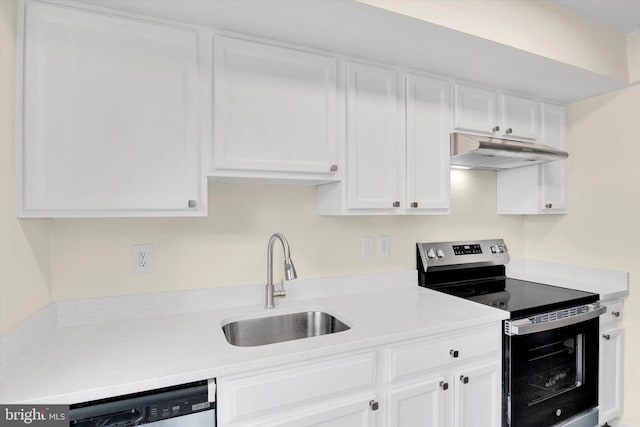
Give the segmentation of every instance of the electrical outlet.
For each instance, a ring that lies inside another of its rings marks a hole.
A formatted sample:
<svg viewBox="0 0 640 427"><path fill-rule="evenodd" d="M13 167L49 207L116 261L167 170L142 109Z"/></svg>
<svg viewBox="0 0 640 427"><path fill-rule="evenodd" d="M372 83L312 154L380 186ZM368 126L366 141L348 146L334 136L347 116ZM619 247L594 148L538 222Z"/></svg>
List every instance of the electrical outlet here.
<svg viewBox="0 0 640 427"><path fill-rule="evenodd" d="M362 257L365 258L373 257L375 254L375 237L373 236L365 236L362 240Z"/></svg>
<svg viewBox="0 0 640 427"><path fill-rule="evenodd" d="M391 256L390 255L390 236L386 235L382 235L378 237L378 256L385 257Z"/></svg>
<svg viewBox="0 0 640 427"><path fill-rule="evenodd" d="M147 244L143 245L132 245L132 269L133 273L150 273L154 271L154 250L152 244Z"/></svg>

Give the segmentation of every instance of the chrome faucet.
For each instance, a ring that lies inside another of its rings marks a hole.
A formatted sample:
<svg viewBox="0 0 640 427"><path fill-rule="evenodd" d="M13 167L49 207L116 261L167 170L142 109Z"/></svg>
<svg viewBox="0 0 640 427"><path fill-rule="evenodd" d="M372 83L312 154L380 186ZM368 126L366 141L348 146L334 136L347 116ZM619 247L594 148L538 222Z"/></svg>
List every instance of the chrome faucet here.
<svg viewBox="0 0 640 427"><path fill-rule="evenodd" d="M288 242L285 236L280 233L274 233L270 238L268 243L267 262L267 281L265 293L265 308L270 309L275 308L274 297L285 297L286 293L282 282L280 289L276 290L273 283L273 247L276 240L280 240L282 244L284 252L284 272L286 280L292 280L298 278L292 261L290 257L290 251Z"/></svg>

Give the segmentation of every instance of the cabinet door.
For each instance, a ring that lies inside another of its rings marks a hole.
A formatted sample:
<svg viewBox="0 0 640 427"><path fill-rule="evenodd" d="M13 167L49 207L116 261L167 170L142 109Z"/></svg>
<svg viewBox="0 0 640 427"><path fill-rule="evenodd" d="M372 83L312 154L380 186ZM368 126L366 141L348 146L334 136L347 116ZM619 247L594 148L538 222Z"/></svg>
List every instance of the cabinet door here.
<svg viewBox="0 0 640 427"><path fill-rule="evenodd" d="M503 116L501 134L508 138L511 137L534 140L538 138L539 130L539 103L533 100L516 96L508 95L502 95L502 110Z"/></svg>
<svg viewBox="0 0 640 427"><path fill-rule="evenodd" d="M387 425L397 427L445 427L445 394L444 377L437 377L428 379L412 384L396 387L389 391L387 398ZM448 389L449 383L446 387Z"/></svg>
<svg viewBox="0 0 640 427"><path fill-rule="evenodd" d="M371 401L376 402L372 394L370 397L363 399L353 399L332 403L327 402L320 405L313 409L309 408L294 415L289 416L282 419L270 422L249 424L267 427L366 427L372 427L376 426L375 419L376 412L371 408Z"/></svg>
<svg viewBox="0 0 640 427"><path fill-rule="evenodd" d="M198 55L198 34L191 29L103 12L35 1L25 3L22 124L19 128L22 171L20 196L23 204L22 215L33 217L186 215L206 214L206 181L202 172L200 152L202 135L206 129L201 123L199 97L207 98L206 84L198 82L208 62Z"/></svg>
<svg viewBox="0 0 640 427"><path fill-rule="evenodd" d="M336 58L308 52L245 40L220 36L214 39L214 138L213 165L215 170L266 171L278 172L332 174L331 168L336 161Z"/></svg>
<svg viewBox="0 0 640 427"><path fill-rule="evenodd" d="M399 114L397 94L397 72L394 70L360 63L350 62L347 66L347 191L348 209L371 209L394 210L394 202L400 202L399 176L403 139L399 129Z"/></svg>
<svg viewBox="0 0 640 427"><path fill-rule="evenodd" d="M454 126L456 130L476 132L491 135L495 131L492 129L498 125L496 116L497 96L496 92L481 88L466 85L456 84L454 88L455 93Z"/></svg>
<svg viewBox="0 0 640 427"><path fill-rule="evenodd" d="M540 165L541 171L541 184L542 190L541 209L546 212L551 213L559 213L566 212L568 208L568 182L567 160L560 160ZM563 150L567 150L566 133L566 110L564 107L550 104L542 104L542 128L541 143Z"/></svg>
<svg viewBox="0 0 640 427"><path fill-rule="evenodd" d="M454 427L500 427L501 423L501 363L497 361L473 367L461 367L454 372L453 381L455 385L454 414Z"/></svg>
<svg viewBox="0 0 640 427"><path fill-rule="evenodd" d="M450 206L450 164L450 86L448 81L418 75L407 74L406 81L406 207L411 212L436 210L446 213Z"/></svg>
<svg viewBox="0 0 640 427"><path fill-rule="evenodd" d="M600 425L622 415L623 395L623 351L624 329L620 327L602 330L600 342L599 385L599 419Z"/></svg>

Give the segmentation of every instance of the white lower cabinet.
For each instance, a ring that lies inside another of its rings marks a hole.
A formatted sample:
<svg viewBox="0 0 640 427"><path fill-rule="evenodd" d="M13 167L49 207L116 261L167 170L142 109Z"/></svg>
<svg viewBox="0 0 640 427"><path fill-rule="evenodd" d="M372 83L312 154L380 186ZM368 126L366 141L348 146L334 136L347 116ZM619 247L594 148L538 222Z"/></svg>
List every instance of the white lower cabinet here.
<svg viewBox="0 0 640 427"><path fill-rule="evenodd" d="M298 412L282 418L263 422L251 423L248 425L254 425L274 427L298 427L303 426L326 427L372 427L376 425L375 420L375 413L371 407L373 402L375 402L375 396L371 394L346 399L338 400L334 402L323 402L322 404L303 408Z"/></svg>
<svg viewBox="0 0 640 427"><path fill-rule="evenodd" d="M366 352L335 358L324 359L258 372L218 378L218 403L217 420L220 426L362 426L374 426L376 403L375 394L376 374L376 352Z"/></svg>
<svg viewBox="0 0 640 427"><path fill-rule="evenodd" d="M624 349L624 329L622 325L622 300L613 300L603 303L607 308L607 312L601 317L600 332L599 363L599 424L603 425L621 416L623 409L623 393L624 361L623 357Z"/></svg>
<svg viewBox="0 0 640 427"><path fill-rule="evenodd" d="M452 371L448 370L434 376L427 377L417 382L409 382L392 388L387 394L387 425L395 427L417 427L421 426L444 427L499 427L501 423L501 364L499 359L489 357L471 365L462 365Z"/></svg>
<svg viewBox="0 0 640 427"><path fill-rule="evenodd" d="M217 378L217 421L219 427L261 426L296 427L316 426L331 427L501 427L501 323L496 321L494 325L480 327L378 347L365 351L246 373Z"/></svg>
<svg viewBox="0 0 640 427"><path fill-rule="evenodd" d="M454 387L454 394L453 411L454 417L452 425L456 427L498 427L501 423L501 364L499 360L486 359L486 363L473 366L462 366L454 372L452 380Z"/></svg>
<svg viewBox="0 0 640 427"><path fill-rule="evenodd" d="M445 407L446 394L442 387L450 388L444 376L430 377L414 382L394 387L387 394L387 426L418 427L428 426L435 427L445 427L446 412Z"/></svg>

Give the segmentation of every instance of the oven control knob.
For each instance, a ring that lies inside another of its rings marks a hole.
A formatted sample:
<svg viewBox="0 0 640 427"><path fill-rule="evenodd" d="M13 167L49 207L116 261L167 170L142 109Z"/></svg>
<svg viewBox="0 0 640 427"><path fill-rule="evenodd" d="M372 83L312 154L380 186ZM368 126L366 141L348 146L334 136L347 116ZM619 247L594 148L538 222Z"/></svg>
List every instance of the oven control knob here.
<svg viewBox="0 0 640 427"><path fill-rule="evenodd" d="M438 248L436 251L437 258L443 258L445 255L443 251L443 250Z"/></svg>
<svg viewBox="0 0 640 427"><path fill-rule="evenodd" d="M429 248L427 252L427 257L431 259L436 257L436 253L434 249L433 248Z"/></svg>
<svg viewBox="0 0 640 427"><path fill-rule="evenodd" d="M556 416L560 416L562 414L562 410L561 409L557 409L556 412Z"/></svg>
<svg viewBox="0 0 640 427"><path fill-rule="evenodd" d="M491 248L490 249L492 253L498 253L499 249L497 245L493 245L489 247Z"/></svg>

